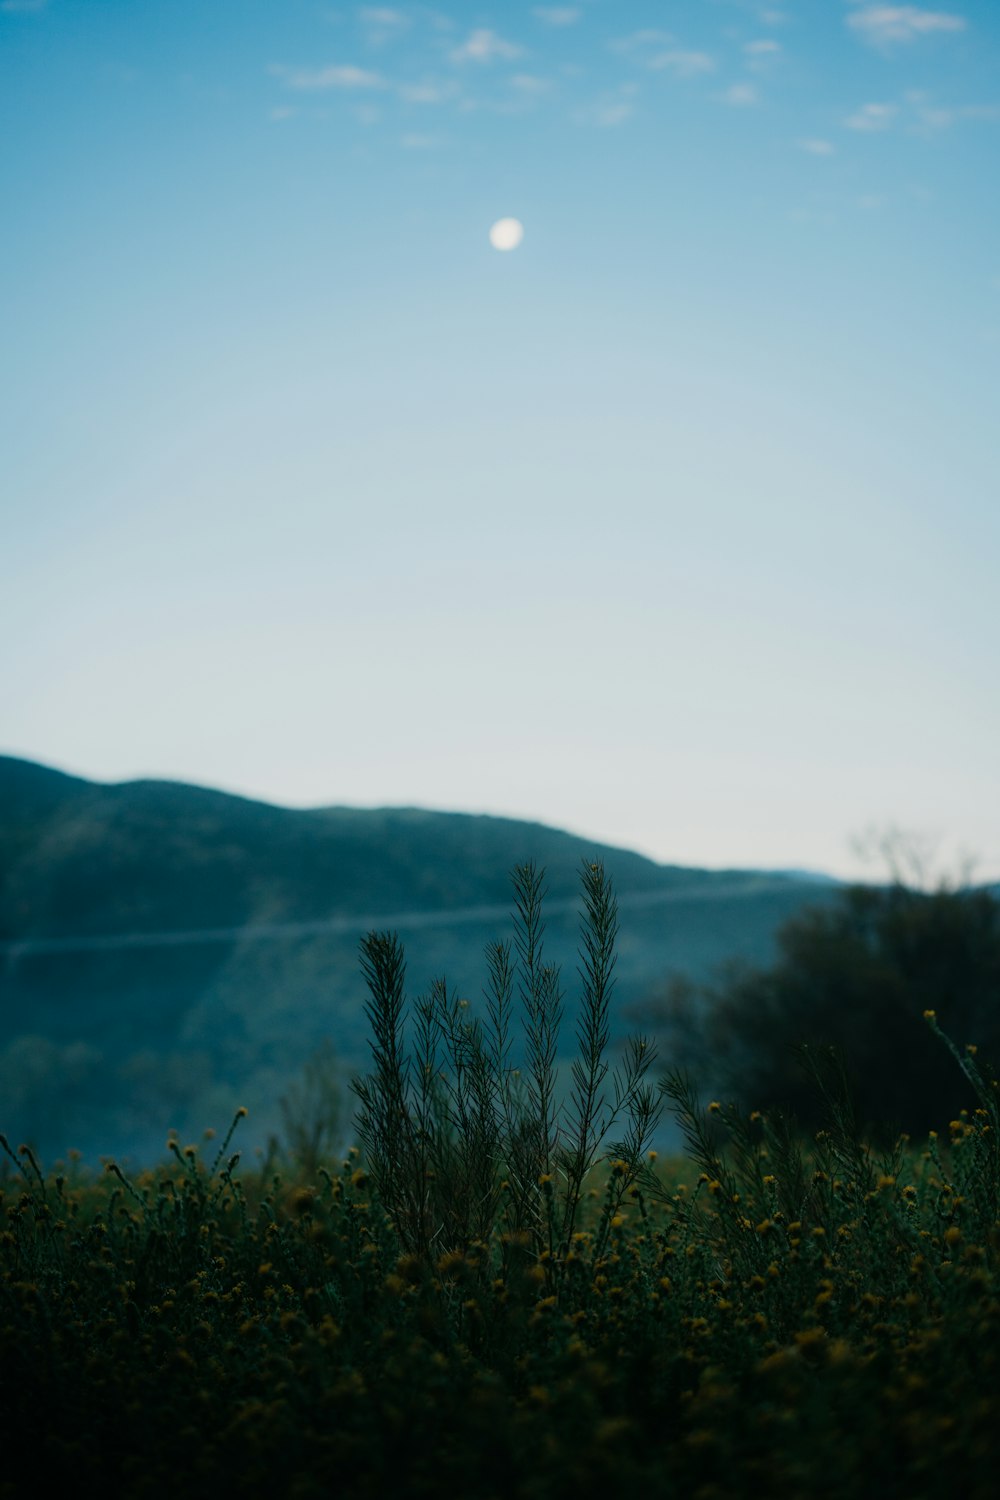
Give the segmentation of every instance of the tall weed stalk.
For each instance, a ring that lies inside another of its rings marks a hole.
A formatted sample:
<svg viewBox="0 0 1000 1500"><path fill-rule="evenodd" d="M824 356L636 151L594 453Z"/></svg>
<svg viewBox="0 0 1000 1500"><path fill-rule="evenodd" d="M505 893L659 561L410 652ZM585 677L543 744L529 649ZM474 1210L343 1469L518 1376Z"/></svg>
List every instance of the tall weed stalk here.
<svg viewBox="0 0 1000 1500"><path fill-rule="evenodd" d="M405 957L397 934L371 931L361 942L361 967L370 994L365 1009L371 1028L372 1072L351 1082L359 1104L355 1128L376 1187L406 1251L424 1257L486 1243L496 1231L512 1249L564 1261L574 1240L588 1172L606 1156L617 1163L596 1248L600 1251L620 1201L637 1179L660 1112L657 1092L645 1081L656 1050L646 1038L631 1038L620 1066L607 1061L618 919L612 885L601 863L584 863L581 874L584 905L580 944L581 1007L576 1034L580 1055L572 1064L569 1096L560 1103L558 1087L559 1039L564 1000L559 967L544 961L543 873L530 862L512 871L514 939L487 946L486 1021L476 1018L441 978L409 1008L404 995ZM515 1065L516 995L523 1029L524 1070ZM603 1144L615 1129L621 1132L606 1151Z"/></svg>

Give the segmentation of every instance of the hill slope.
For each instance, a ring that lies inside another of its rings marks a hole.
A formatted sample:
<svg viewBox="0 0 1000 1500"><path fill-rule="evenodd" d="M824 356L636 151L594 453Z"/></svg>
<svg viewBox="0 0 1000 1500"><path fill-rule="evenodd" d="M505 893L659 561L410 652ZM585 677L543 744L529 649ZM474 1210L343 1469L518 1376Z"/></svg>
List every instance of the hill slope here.
<svg viewBox="0 0 1000 1500"><path fill-rule="evenodd" d="M358 939L371 926L393 926L404 939L413 989L419 993L441 972L474 999L482 983L484 943L509 934L510 869L530 859L546 870L548 958L562 965L567 994L564 1051L572 1052L580 861L603 859L622 906L618 978L620 1009L675 970L698 978L729 957L766 962L780 921L827 893L812 880L662 866L629 851L596 845L544 825L492 817L401 809L287 809L180 783L146 781L102 786L14 758L0 758L0 981L5 1033L0 1058L0 1129L36 1141L42 1150L158 1154L168 1125L190 1132L215 1124L246 1094L259 1121L258 1138L273 1126L278 1096L325 1037L349 1069L366 1066L365 995L357 964Z"/></svg>
<svg viewBox="0 0 1000 1500"><path fill-rule="evenodd" d="M0 940L229 927L265 922L308 922L334 916L396 910L433 911L509 901L509 868L529 857L546 867L552 898L575 896L581 858L603 858L620 892L717 883L716 873L659 865L632 852L591 843L547 826L494 817L404 809L363 810L339 807L297 811L180 783L143 781L101 786L23 761L0 757Z"/></svg>

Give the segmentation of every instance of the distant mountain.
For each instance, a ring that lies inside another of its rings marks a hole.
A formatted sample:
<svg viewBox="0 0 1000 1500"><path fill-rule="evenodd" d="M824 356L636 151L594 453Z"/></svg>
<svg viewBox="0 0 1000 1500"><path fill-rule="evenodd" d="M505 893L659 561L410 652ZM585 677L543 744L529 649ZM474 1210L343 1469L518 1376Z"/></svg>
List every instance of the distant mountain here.
<svg viewBox="0 0 1000 1500"><path fill-rule="evenodd" d="M433 911L509 902L509 868L531 856L547 868L552 898L576 896L581 858L603 858L620 894L751 879L748 872L712 872L658 864L630 851L594 844L542 825L501 818L399 808L367 810L339 807L293 810L174 782L142 781L100 785L20 760L0 757L0 940L221 928L398 910Z"/></svg>
<svg viewBox="0 0 1000 1500"><path fill-rule="evenodd" d="M580 866L583 860L601 859L613 880L622 912L617 986L623 1008L675 971L702 979L726 959L767 962L777 926L803 904L829 898L812 876L660 865L631 851L595 844L547 826L509 819L403 808L293 810L173 782L94 783L22 760L0 756L0 984L4 1029L0 1052L0 1131L33 1139L48 1154L69 1149L158 1155L168 1125L187 1131L225 1124L225 1113L246 1094L262 1138L277 1122L276 1102L314 1050L328 1037L348 1070L366 1066L365 993L358 969L358 940L369 927L395 927L405 943L415 993L442 972L474 998L482 985L484 943L510 934L511 868L532 859L546 873L548 957L562 965L567 994L564 1052L572 1053Z"/></svg>

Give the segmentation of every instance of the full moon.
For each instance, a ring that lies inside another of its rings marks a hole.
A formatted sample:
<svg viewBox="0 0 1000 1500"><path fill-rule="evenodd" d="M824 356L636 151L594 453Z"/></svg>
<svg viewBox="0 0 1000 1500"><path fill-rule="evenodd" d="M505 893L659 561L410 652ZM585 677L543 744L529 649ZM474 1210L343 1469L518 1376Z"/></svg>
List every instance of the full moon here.
<svg viewBox="0 0 1000 1500"><path fill-rule="evenodd" d="M503 218L494 223L489 231L489 239L494 248L501 251L509 251L519 247L525 233L522 223L515 218Z"/></svg>

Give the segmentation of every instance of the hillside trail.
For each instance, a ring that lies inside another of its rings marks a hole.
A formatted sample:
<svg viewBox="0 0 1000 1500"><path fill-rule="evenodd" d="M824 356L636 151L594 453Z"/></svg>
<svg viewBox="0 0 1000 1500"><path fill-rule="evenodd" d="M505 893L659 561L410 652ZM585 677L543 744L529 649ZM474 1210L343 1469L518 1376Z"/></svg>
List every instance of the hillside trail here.
<svg viewBox="0 0 1000 1500"><path fill-rule="evenodd" d="M9 967L23 957L103 951L284 940L316 935L360 935L373 930L417 930L510 920L510 905L498 903L431 910L415 910L372 915L352 914L302 922L251 923L234 927L25 938L0 941L0 952ZM762 876L758 879L709 887L690 885L664 890L625 893L617 897L619 910L646 908L694 899L707 902L788 889L788 879ZM577 898L547 899L546 916L572 914L580 908Z"/></svg>

